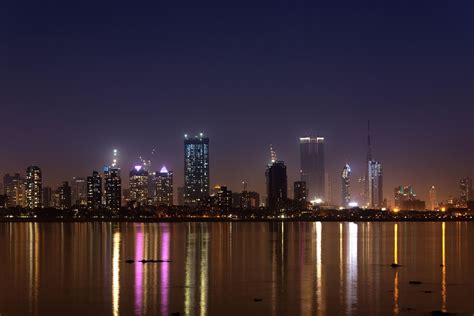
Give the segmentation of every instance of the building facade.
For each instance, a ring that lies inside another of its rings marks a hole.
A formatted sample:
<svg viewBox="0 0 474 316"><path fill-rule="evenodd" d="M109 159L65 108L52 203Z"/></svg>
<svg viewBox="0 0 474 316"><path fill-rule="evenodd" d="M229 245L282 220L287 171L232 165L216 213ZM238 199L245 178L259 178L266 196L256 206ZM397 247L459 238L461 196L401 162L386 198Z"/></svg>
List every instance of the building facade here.
<svg viewBox="0 0 474 316"><path fill-rule="evenodd" d="M309 200L315 200L319 199L324 200L326 199L325 192L326 187L325 184L325 165L324 144L325 142L323 137L300 137L300 163L301 181L305 181L306 185L307 195Z"/></svg>
<svg viewBox="0 0 474 316"><path fill-rule="evenodd" d="M350 181L351 169L350 167L347 163L343 168L341 175L341 206L346 208L349 207L350 199L351 201L350 188Z"/></svg>
<svg viewBox="0 0 474 316"><path fill-rule="evenodd" d="M93 171L92 176L87 177L87 205L88 209L93 210L97 210L101 208L102 200L102 179L98 171Z"/></svg>
<svg viewBox="0 0 474 316"><path fill-rule="evenodd" d="M467 206L467 202L474 199L472 195L472 179L468 177L467 177L460 179L460 203L463 207Z"/></svg>
<svg viewBox="0 0 474 316"><path fill-rule="evenodd" d="M437 191L435 185L431 186L429 191L430 207L431 210L435 210L439 208L439 204L437 196Z"/></svg>
<svg viewBox="0 0 474 316"><path fill-rule="evenodd" d="M3 179L4 193L6 197L6 207L26 207L26 194L25 179L18 173L13 174L15 175L6 174Z"/></svg>
<svg viewBox="0 0 474 316"><path fill-rule="evenodd" d="M120 210L121 204L121 184L120 169L108 166L104 167L104 186L105 206L107 210L116 211Z"/></svg>
<svg viewBox="0 0 474 316"><path fill-rule="evenodd" d="M306 182L302 181L295 181L293 185L293 195L294 201L297 207L302 208L306 208L307 204L307 195Z"/></svg>
<svg viewBox="0 0 474 316"><path fill-rule="evenodd" d="M138 205L143 206L148 204L148 199L149 187L148 189L149 174L141 165L137 165L130 171L129 176L130 200L132 203L136 203Z"/></svg>
<svg viewBox="0 0 474 316"><path fill-rule="evenodd" d="M184 204L191 206L198 205L204 202L209 196L210 185L209 162L209 138L203 137L203 134L198 135L193 138L189 138L185 135L184 146Z"/></svg>
<svg viewBox="0 0 474 316"><path fill-rule="evenodd" d="M160 206L158 205L173 206L173 172L168 170L164 165L160 171L161 172L156 172L155 175L154 186L155 184L154 193L154 204Z"/></svg>
<svg viewBox="0 0 474 316"><path fill-rule="evenodd" d="M266 173L267 202L267 207L272 210L279 210L284 209L287 205L287 170L286 166L283 161L275 161L268 165L267 164Z"/></svg>
<svg viewBox="0 0 474 316"><path fill-rule="evenodd" d="M42 207L42 176L41 169L36 166L31 166L27 168L25 184L26 184L26 207L31 209L40 208Z"/></svg>
<svg viewBox="0 0 474 316"><path fill-rule="evenodd" d="M371 159L368 163L368 207L373 208L380 208L384 207L383 190L383 178L382 167L380 163Z"/></svg>

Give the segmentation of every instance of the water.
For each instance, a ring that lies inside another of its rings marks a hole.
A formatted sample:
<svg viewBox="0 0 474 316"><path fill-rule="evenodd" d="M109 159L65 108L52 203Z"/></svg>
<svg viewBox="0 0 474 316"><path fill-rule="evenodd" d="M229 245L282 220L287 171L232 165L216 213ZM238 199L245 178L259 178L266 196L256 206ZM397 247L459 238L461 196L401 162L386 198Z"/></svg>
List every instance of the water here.
<svg viewBox="0 0 474 316"><path fill-rule="evenodd" d="M441 310L469 315L474 314L474 223L328 223L291 222L283 223L0 223L0 315L142 315L168 315L174 312L192 315L235 315L394 314L420 314ZM170 263L125 263L127 259L170 259ZM402 264L398 269L389 266L393 263ZM418 286L408 281L422 281Z"/></svg>

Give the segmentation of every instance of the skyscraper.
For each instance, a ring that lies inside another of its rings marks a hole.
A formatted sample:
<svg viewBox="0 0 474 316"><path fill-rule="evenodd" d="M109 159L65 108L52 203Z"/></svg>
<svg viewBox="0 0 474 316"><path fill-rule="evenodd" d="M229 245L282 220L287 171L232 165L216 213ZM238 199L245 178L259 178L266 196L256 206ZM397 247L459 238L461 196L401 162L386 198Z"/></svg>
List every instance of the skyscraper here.
<svg viewBox="0 0 474 316"><path fill-rule="evenodd" d="M149 174L141 165L137 165L130 171L129 176L130 196L130 200L142 206L147 205L148 197L148 191L149 193L148 186Z"/></svg>
<svg viewBox="0 0 474 316"><path fill-rule="evenodd" d="M341 200L341 205L344 207L348 207L351 199L350 192L350 179L351 169L350 167L347 163L343 168L341 176L341 195L342 193Z"/></svg>
<svg viewBox="0 0 474 316"><path fill-rule="evenodd" d="M370 159L368 167L368 179L369 207L376 208L380 208L384 206L383 191L383 180L382 167L380 163Z"/></svg>
<svg viewBox="0 0 474 316"><path fill-rule="evenodd" d="M72 204L75 205L86 205L87 203L87 182L85 178L81 177L73 177L71 185L71 190L72 190L71 194Z"/></svg>
<svg viewBox="0 0 474 316"><path fill-rule="evenodd" d="M42 195L43 203L43 207L46 208L52 207L52 191L51 187L43 187L43 197Z"/></svg>
<svg viewBox="0 0 474 316"><path fill-rule="evenodd" d="M7 207L24 207L26 204L25 180L19 173L15 173L13 176L9 174L5 175L3 180L4 188L4 193L6 197L6 201Z"/></svg>
<svg viewBox="0 0 474 316"><path fill-rule="evenodd" d="M200 135L193 138L189 138L185 134L184 147L184 201L185 205L198 205L204 201L209 195L210 180L209 169L209 138L204 138L202 132Z"/></svg>
<svg viewBox="0 0 474 316"><path fill-rule="evenodd" d="M94 210L98 210L100 208L102 199L102 179L97 171L93 171L92 176L87 177L87 205L88 209Z"/></svg>
<svg viewBox="0 0 474 316"><path fill-rule="evenodd" d="M318 199L325 200L325 168L324 145L324 137L300 137L300 163L301 181L306 182L307 195L310 200L314 200Z"/></svg>
<svg viewBox="0 0 474 316"><path fill-rule="evenodd" d="M375 161L372 157L372 151L370 129L370 120L368 123L368 139L367 166L367 170L365 179L366 187L365 193L367 200L367 206L373 208L380 208L384 206L383 191L383 180L382 167L379 161Z"/></svg>
<svg viewBox="0 0 474 316"><path fill-rule="evenodd" d="M267 198L267 207L272 210L280 210L286 207L287 203L287 171L286 166L283 161L276 161L272 160L272 163L268 164L266 170L266 176Z"/></svg>
<svg viewBox="0 0 474 316"><path fill-rule="evenodd" d="M467 177L460 179L460 203L463 207L467 206L467 201L469 201L473 199L472 192L472 179L468 177Z"/></svg>
<svg viewBox="0 0 474 316"><path fill-rule="evenodd" d="M105 202L106 209L113 211L118 211L121 206L121 184L120 169L108 166L104 167L104 178L105 184L104 188Z"/></svg>
<svg viewBox="0 0 474 316"><path fill-rule="evenodd" d="M306 183L303 181L295 181L293 187L294 187L293 191L294 197L294 201L298 207L302 208L306 208L307 202L307 194Z"/></svg>
<svg viewBox="0 0 474 316"><path fill-rule="evenodd" d="M155 188L154 201L155 205L164 205L169 206L173 205L173 172L168 170L164 165L160 171L155 173L155 181L154 179Z"/></svg>
<svg viewBox="0 0 474 316"><path fill-rule="evenodd" d="M36 166L28 166L26 173L26 206L31 209L40 208L42 205L42 176L41 169Z"/></svg>
<svg viewBox="0 0 474 316"><path fill-rule="evenodd" d="M61 186L58 188L59 202L59 208L63 210L68 209L71 207L72 193L71 187L70 187L68 182L63 182Z"/></svg>
<svg viewBox="0 0 474 316"><path fill-rule="evenodd" d="M215 195L215 202L217 207L221 210L227 211L231 209L232 205L232 191L228 190L226 186L219 186Z"/></svg>
<svg viewBox="0 0 474 316"><path fill-rule="evenodd" d="M439 205L437 197L437 191L435 185L431 186L429 192L430 204L430 208L431 210L435 210L438 209Z"/></svg>

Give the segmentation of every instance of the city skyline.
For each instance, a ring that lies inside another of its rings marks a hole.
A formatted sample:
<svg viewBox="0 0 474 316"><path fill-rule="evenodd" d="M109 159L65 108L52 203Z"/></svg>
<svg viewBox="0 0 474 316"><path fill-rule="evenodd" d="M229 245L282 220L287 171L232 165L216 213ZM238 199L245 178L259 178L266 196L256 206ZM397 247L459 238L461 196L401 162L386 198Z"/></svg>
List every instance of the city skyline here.
<svg viewBox="0 0 474 316"><path fill-rule="evenodd" d="M326 172L331 175L332 198L339 199L339 171L347 161L353 170L352 190L357 192L358 180L365 170L366 120L372 120L374 155L384 168L384 195L391 200L393 187L401 183L414 185L421 199L428 200L429 187L436 185L439 200L458 195L459 177L474 176L473 125L473 81L472 3L447 4L440 1L407 5L396 3L365 7L351 1L303 6L267 2L260 6L245 1L230 10L216 3L201 7L153 3L140 6L95 4L93 11L83 3L50 5L11 3L0 14L9 36L0 44L6 54L4 71L0 72L0 79L4 84L0 102L5 120L0 129L4 136L0 173L24 172L26 166L39 164L44 172L44 183L54 186L73 177L89 175L91 170L100 170L115 147L121 152L120 164L128 170L156 147L155 165L164 164L174 171L178 187L183 177L181 135L203 131L212 139L211 183L237 188L244 178L251 189L265 192L265 181L261 166L266 166L268 143L273 144L288 167L289 184L299 179L298 138L308 134L325 136Z"/></svg>

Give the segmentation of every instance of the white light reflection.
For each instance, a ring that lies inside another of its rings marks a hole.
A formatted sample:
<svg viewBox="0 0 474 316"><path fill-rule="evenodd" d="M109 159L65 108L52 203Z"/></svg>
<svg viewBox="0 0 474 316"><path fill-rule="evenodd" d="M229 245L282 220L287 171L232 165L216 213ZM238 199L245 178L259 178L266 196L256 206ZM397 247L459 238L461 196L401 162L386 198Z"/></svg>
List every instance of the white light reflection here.
<svg viewBox="0 0 474 316"><path fill-rule="evenodd" d="M348 223L348 238L347 245L349 253L347 257L347 264L346 301L347 313L350 314L353 312L352 308L356 306L357 302L357 288L358 268L357 264L358 250L358 225L354 223Z"/></svg>
<svg viewBox="0 0 474 316"><path fill-rule="evenodd" d="M120 285L120 241L121 235L120 237L120 232L115 232L113 235L113 246L112 269L112 311L114 316L119 315L119 307Z"/></svg>

